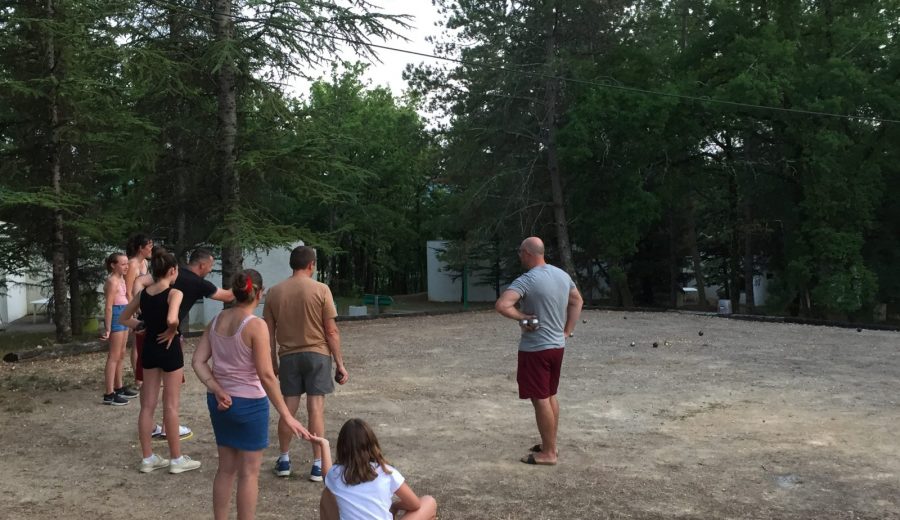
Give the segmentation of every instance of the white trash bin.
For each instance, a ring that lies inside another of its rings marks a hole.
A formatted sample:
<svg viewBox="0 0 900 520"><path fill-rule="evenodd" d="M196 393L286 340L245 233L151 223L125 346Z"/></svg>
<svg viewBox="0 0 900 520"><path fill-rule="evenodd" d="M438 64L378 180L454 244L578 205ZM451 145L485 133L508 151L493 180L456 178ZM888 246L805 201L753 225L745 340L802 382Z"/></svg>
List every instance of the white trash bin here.
<svg viewBox="0 0 900 520"><path fill-rule="evenodd" d="M718 315L732 315L732 309L731 300L724 299L720 299L718 302Z"/></svg>
<svg viewBox="0 0 900 520"><path fill-rule="evenodd" d="M349 316L365 316L368 314L367 310L367 306L354 306L350 305L348 310Z"/></svg>

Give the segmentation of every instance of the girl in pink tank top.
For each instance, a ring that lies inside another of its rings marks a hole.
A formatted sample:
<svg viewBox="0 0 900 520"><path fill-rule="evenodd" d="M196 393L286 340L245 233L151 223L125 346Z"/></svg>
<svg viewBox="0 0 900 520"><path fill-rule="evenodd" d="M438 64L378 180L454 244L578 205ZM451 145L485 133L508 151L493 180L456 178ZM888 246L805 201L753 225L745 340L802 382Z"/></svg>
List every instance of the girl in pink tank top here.
<svg viewBox="0 0 900 520"><path fill-rule="evenodd" d="M218 449L219 462L213 486L213 508L215 518L227 518L229 514L231 491L236 479L238 512L255 512L258 492L258 477L264 448L268 447L269 400L293 434L308 440L311 435L291 414L284 401L272 364L269 331L264 321L254 316L253 312L258 305L263 291L263 280L256 270L249 269L238 273L233 277L231 286L235 297L235 306L220 312L206 329L193 355L192 366L198 377L208 389L207 403ZM211 358L214 366L208 366Z"/></svg>
<svg viewBox="0 0 900 520"><path fill-rule="evenodd" d="M105 370L103 404L118 406L127 405L130 399L136 398L138 394L124 385L123 378L123 364L128 328L119 323L119 317L128 302L125 293L126 286L125 279L128 269L128 259L122 252L115 252L108 256L105 262L106 269L109 274L104 287L105 306L104 311L105 328L100 340L109 340L109 347Z"/></svg>

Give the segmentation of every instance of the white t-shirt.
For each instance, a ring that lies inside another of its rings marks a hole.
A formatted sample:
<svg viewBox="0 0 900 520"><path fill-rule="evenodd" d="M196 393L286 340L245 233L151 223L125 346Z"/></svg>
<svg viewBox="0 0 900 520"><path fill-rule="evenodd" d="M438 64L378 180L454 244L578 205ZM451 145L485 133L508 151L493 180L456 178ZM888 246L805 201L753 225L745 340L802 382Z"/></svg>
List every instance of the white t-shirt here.
<svg viewBox="0 0 900 520"><path fill-rule="evenodd" d="M344 466L335 464L327 473L325 479L325 485L337 499L341 520L392 520L390 509L393 495L401 486L404 482L404 477L393 467L387 466L391 473L387 475L378 464L372 464L378 475L373 481L348 486L343 480Z"/></svg>

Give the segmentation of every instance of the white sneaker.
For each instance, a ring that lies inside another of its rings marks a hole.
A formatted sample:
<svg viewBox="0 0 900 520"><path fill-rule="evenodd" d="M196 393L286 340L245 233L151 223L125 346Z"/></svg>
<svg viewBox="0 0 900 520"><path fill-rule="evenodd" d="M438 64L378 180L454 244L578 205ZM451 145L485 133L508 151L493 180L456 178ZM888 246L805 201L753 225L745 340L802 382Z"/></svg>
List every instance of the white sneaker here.
<svg viewBox="0 0 900 520"><path fill-rule="evenodd" d="M148 463L143 460L142 459L139 469L140 472L144 473L148 473L158 469L166 467L170 465L170 460L162 458L155 454L152 454Z"/></svg>
<svg viewBox="0 0 900 520"><path fill-rule="evenodd" d="M182 459L180 463L176 463L174 460L169 463L169 474L177 474L197 469L201 466L201 462L193 460L187 455L184 455L180 458Z"/></svg>
<svg viewBox="0 0 900 520"><path fill-rule="evenodd" d="M180 440L185 440L190 439L193 435L192 430L186 426L180 425L179 428L179 436ZM152 432L151 436L153 440L166 440L167 438L166 434L162 430L162 429L159 425L155 425L154 431Z"/></svg>

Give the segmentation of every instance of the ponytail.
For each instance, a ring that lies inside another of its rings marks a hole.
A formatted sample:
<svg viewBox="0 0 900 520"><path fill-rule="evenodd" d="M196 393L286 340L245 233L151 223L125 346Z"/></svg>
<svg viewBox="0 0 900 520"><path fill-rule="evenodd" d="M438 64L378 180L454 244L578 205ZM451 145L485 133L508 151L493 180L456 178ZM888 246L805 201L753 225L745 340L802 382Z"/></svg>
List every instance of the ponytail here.
<svg viewBox="0 0 900 520"><path fill-rule="evenodd" d="M158 280L165 277L172 268L177 267L177 260L175 256L162 247L154 248L150 261L150 271L154 279Z"/></svg>
<svg viewBox="0 0 900 520"><path fill-rule="evenodd" d="M238 303L247 303L252 302L263 288L263 281L259 272L253 269L246 269L235 274L232 279L232 288L235 298Z"/></svg>

